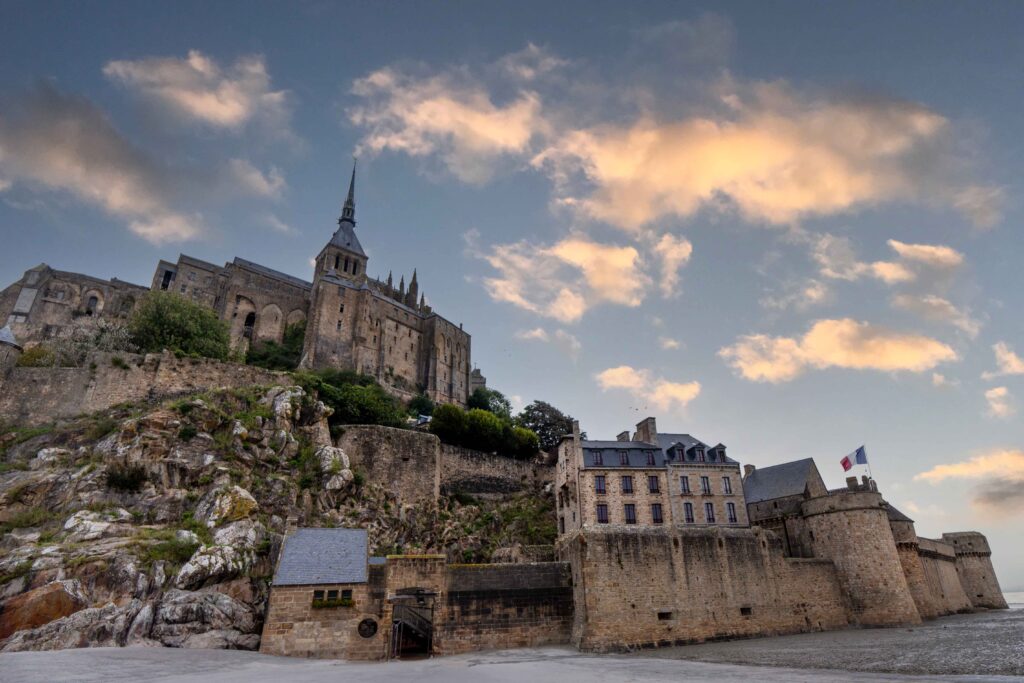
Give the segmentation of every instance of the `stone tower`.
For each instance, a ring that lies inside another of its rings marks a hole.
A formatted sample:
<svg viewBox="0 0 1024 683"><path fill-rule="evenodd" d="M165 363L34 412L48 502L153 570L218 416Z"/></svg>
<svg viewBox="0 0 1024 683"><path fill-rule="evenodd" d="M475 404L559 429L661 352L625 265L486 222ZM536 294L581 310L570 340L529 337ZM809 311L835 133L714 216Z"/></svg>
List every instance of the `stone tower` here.
<svg viewBox="0 0 1024 683"><path fill-rule="evenodd" d="M356 166L354 162L347 197L344 203L341 215L338 220L338 228L330 240L317 257L314 281L329 273L340 278L352 280L365 279L368 258L355 233L355 201L354 197L356 173Z"/></svg>
<svg viewBox="0 0 1024 683"><path fill-rule="evenodd" d="M975 607L1006 609L1007 605L991 563L991 551L985 535L977 532L943 533L942 540L952 545L955 551L957 572L968 598Z"/></svg>
<svg viewBox="0 0 1024 683"><path fill-rule="evenodd" d="M2 381L16 364L21 355L23 349L17 343L13 333L8 325L0 329L0 381Z"/></svg>
<svg viewBox="0 0 1024 683"><path fill-rule="evenodd" d="M921 618L908 586L882 497L874 488L874 482L865 477L864 486L857 485L856 479L848 480L848 490L831 493L827 496L809 499L801 505L815 557L831 560L835 565L841 582L849 599L853 620L861 626L887 626L920 623Z"/></svg>

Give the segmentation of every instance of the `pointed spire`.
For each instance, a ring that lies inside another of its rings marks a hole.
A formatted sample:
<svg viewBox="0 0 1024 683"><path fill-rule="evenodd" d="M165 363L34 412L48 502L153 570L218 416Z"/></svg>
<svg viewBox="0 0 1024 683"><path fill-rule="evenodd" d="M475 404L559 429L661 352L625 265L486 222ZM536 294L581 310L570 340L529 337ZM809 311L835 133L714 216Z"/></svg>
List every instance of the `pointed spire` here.
<svg viewBox="0 0 1024 683"><path fill-rule="evenodd" d="M354 193L356 174L356 159L354 158L349 190L346 200L343 206L342 214L339 220L339 224L343 222L347 222L354 226L356 222L354 217L355 213L355 206Z"/></svg>
<svg viewBox="0 0 1024 683"><path fill-rule="evenodd" d="M417 273L415 268L414 267L414 272L411 281L410 286L416 285L417 281Z"/></svg>
<svg viewBox="0 0 1024 683"><path fill-rule="evenodd" d="M421 293L420 298L419 307L421 310L425 308L425 295Z"/></svg>
<svg viewBox="0 0 1024 683"><path fill-rule="evenodd" d="M393 288L393 282L392 271L389 270L389 273L387 279L387 285L389 288Z"/></svg>
<svg viewBox="0 0 1024 683"><path fill-rule="evenodd" d="M405 294L405 290L404 275L400 278L399 293L399 298L404 299Z"/></svg>

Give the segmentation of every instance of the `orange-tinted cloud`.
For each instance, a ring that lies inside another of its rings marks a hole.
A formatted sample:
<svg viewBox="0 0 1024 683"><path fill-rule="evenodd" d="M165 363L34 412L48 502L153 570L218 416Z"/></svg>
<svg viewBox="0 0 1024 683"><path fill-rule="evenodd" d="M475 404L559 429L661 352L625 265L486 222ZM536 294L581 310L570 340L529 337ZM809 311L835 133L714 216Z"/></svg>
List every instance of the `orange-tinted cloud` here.
<svg viewBox="0 0 1024 683"><path fill-rule="evenodd" d="M698 396L701 390L701 384L695 381L683 383L670 381L663 378L654 378L651 372L645 369L637 369L627 365L605 369L596 375L597 382L602 390L621 389L628 391L636 400L644 403L648 402L655 408L668 411L674 407L682 408Z"/></svg>
<svg viewBox="0 0 1024 683"><path fill-rule="evenodd" d="M1000 376L1013 375L1020 375L1024 374L1024 359L1020 358L1006 342L1001 341L992 346L994 352L997 366L997 370L993 372L987 371L982 374L983 379L989 379Z"/></svg>
<svg viewBox="0 0 1024 683"><path fill-rule="evenodd" d="M922 372L933 368L940 363L958 359L956 352L946 344L925 336L893 331L886 328L846 318L835 320L818 320L800 339L762 335L741 336L734 345L721 349L718 354L745 379L764 382L782 382L792 380L809 368L822 369L832 367L865 370Z"/></svg>

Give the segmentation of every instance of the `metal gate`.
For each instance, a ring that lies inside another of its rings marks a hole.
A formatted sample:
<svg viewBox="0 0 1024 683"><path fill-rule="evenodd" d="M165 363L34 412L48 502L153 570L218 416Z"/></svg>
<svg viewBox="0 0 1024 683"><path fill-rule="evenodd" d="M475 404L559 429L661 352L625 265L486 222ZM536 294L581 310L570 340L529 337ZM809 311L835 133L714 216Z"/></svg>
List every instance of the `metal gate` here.
<svg viewBox="0 0 1024 683"><path fill-rule="evenodd" d="M406 601L395 604L393 608L390 654L391 658L399 658L411 656L428 656L432 653L433 635L433 605L416 604L414 596L408 596L413 599L412 604Z"/></svg>

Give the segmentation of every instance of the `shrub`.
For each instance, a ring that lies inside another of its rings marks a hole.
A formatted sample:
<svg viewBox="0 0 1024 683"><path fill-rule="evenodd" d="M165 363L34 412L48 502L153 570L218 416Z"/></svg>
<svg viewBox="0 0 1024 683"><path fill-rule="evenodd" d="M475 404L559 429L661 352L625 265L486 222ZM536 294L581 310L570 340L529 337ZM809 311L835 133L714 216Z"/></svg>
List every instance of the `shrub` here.
<svg viewBox="0 0 1024 683"><path fill-rule="evenodd" d="M27 528L40 526L48 522L54 518L55 514L43 507L32 507L20 511L12 515L7 522L0 524L0 537L13 529ZM14 502L9 496L7 502Z"/></svg>
<svg viewBox="0 0 1024 683"><path fill-rule="evenodd" d="M181 565L188 561L200 546L195 543L175 537L147 546L142 550L140 560L149 565L157 561L166 561L176 565Z"/></svg>
<svg viewBox="0 0 1024 683"><path fill-rule="evenodd" d="M111 358L111 365L116 368L124 370L130 369L130 367L124 359L119 356L115 356Z"/></svg>
<svg viewBox="0 0 1024 683"><path fill-rule="evenodd" d="M511 456L523 460L532 459L538 452L540 448L539 438L537 434L530 430L519 426L514 426L511 431Z"/></svg>
<svg viewBox="0 0 1024 683"><path fill-rule="evenodd" d="M573 427L573 418L563 413L552 405L542 401L534 401L515 417L515 421L518 426L528 429L537 434L541 449L547 451L556 446L564 435L572 433Z"/></svg>
<svg viewBox="0 0 1024 683"><path fill-rule="evenodd" d="M247 364L274 370L290 371L296 369L301 359L304 341L306 325L305 320L287 326L284 332L282 343L267 341L256 343L248 350L245 361Z"/></svg>
<svg viewBox="0 0 1024 683"><path fill-rule="evenodd" d="M182 441L188 442L197 435L198 429L194 425L186 424L181 427L178 432L178 438Z"/></svg>
<svg viewBox="0 0 1024 683"><path fill-rule="evenodd" d="M496 415L501 418L510 418L511 414L511 403L502 393L496 390L483 387L478 387L470 396L467 401L467 407L471 409L475 408L487 411Z"/></svg>
<svg viewBox="0 0 1024 683"><path fill-rule="evenodd" d="M404 413L398 401L390 395L371 377L343 371L324 371L315 373L306 372L294 374L296 381L309 393L315 392L324 403L335 410L329 419L330 425L351 424L372 424L396 427L404 425Z"/></svg>
<svg viewBox="0 0 1024 683"><path fill-rule="evenodd" d="M228 325L219 319L213 310L188 300L174 293L154 291L146 294L132 315L128 326L134 342L143 352L156 352L166 349L176 353L220 359L226 359L230 353Z"/></svg>
<svg viewBox="0 0 1024 683"><path fill-rule="evenodd" d="M55 356L53 350L46 346L42 345L37 345L25 349L18 359L17 365L23 367L49 367L55 365Z"/></svg>
<svg viewBox="0 0 1024 683"><path fill-rule="evenodd" d="M430 426L430 431L439 437L443 442L458 445L463 443L467 428L467 417L465 412L457 406L450 404L443 404L435 407Z"/></svg>
<svg viewBox="0 0 1024 683"><path fill-rule="evenodd" d="M476 450L487 452L493 452L499 450L502 446L502 422L494 413L481 409L471 409L466 414L466 431L463 441L463 445Z"/></svg>
<svg viewBox="0 0 1024 683"><path fill-rule="evenodd" d="M95 420L85 432L85 436L92 440L99 440L111 433L118 427L118 422L110 417L100 417Z"/></svg>
<svg viewBox="0 0 1024 683"><path fill-rule="evenodd" d="M145 469L140 465L118 464L108 466L106 474L106 481L107 487L115 490L127 492L136 492L140 490L148 479Z"/></svg>
<svg viewBox="0 0 1024 683"><path fill-rule="evenodd" d="M435 408L435 404L433 400L425 394L421 393L410 400L408 406L410 414L414 416L425 415L432 415Z"/></svg>

